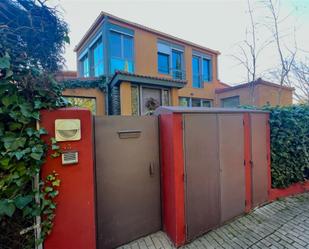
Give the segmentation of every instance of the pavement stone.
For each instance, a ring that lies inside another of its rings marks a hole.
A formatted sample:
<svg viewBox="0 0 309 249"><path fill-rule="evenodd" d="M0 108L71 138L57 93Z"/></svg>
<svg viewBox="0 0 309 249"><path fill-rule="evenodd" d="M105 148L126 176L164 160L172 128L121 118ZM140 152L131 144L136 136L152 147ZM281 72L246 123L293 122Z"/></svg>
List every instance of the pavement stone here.
<svg viewBox="0 0 309 249"><path fill-rule="evenodd" d="M181 249L241 249L239 248L262 249L268 248L275 249L309 249L309 193L299 195L279 200L258 208L253 211L226 224L221 227L209 232L180 248ZM175 248L165 233L160 231L127 244L120 247L117 249L175 249Z"/></svg>

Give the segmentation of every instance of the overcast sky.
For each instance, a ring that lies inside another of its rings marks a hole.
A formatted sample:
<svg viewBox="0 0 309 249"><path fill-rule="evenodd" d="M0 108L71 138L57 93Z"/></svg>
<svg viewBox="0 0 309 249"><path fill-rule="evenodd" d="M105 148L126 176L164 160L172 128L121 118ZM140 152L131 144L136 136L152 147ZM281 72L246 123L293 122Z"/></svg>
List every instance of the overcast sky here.
<svg viewBox="0 0 309 249"><path fill-rule="evenodd" d="M234 84L246 81L246 72L230 55L239 55L237 44L246 38L246 33L250 20L248 15L247 0L184 0L180 1L172 0L65 0L50 0L50 4L61 6L64 19L69 23L71 44L67 47L65 56L68 70L76 70L76 58L73 49L94 21L101 11L105 11L120 17L199 44L220 51L219 64L219 77L222 81L230 84ZM282 0L280 15L283 19L287 14L291 13L289 17L281 23L281 28L284 32L283 43L290 47L294 42L293 35L290 35L296 26L296 39L300 58L305 55L305 51L309 52L309 0ZM277 53L271 44L260 56L258 64L258 71L263 75L267 69L275 67L277 63ZM254 14L256 22L263 23L268 19L264 18L269 14L257 1L253 3L255 11ZM261 26L258 35L261 43L269 38L269 33L267 29Z"/></svg>

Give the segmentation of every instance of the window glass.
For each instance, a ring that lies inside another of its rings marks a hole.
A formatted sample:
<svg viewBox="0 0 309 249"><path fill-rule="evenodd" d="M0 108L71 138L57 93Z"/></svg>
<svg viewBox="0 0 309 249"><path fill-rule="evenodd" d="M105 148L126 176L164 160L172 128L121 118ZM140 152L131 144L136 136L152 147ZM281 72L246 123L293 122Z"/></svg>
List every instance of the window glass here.
<svg viewBox="0 0 309 249"><path fill-rule="evenodd" d="M240 105L239 96L233 96L235 97L230 97L222 99L221 100L221 106L223 107L227 107L231 108L238 107Z"/></svg>
<svg viewBox="0 0 309 249"><path fill-rule="evenodd" d="M180 106L189 107L190 103L189 99L190 100L191 99L184 97L180 97L179 100L179 104Z"/></svg>
<svg viewBox="0 0 309 249"><path fill-rule="evenodd" d="M129 60L133 60L133 38L125 35L123 35L123 45L124 43L123 52L124 52L123 57Z"/></svg>
<svg viewBox="0 0 309 249"><path fill-rule="evenodd" d="M207 82L211 81L210 76L210 60L208 59L203 59L203 81Z"/></svg>
<svg viewBox="0 0 309 249"><path fill-rule="evenodd" d="M211 107L211 101L209 100L201 100L201 106L204 107Z"/></svg>
<svg viewBox="0 0 309 249"><path fill-rule="evenodd" d="M172 52L172 62L173 78L178 79L183 79L182 70L182 52L174 50Z"/></svg>
<svg viewBox="0 0 309 249"><path fill-rule="evenodd" d="M117 70L121 70L129 72L133 72L134 55L133 38L129 36L115 32L111 32L110 34L111 54L111 73L113 73Z"/></svg>
<svg viewBox="0 0 309 249"><path fill-rule="evenodd" d="M81 62L82 66L82 76L85 77L89 77L89 61L87 56L83 57L83 58Z"/></svg>
<svg viewBox="0 0 309 249"><path fill-rule="evenodd" d="M163 89L162 96L162 105L164 106L168 106L170 105L169 100L169 90Z"/></svg>
<svg viewBox="0 0 309 249"><path fill-rule="evenodd" d="M158 53L158 69L159 73L168 74L169 74L169 55L161 53Z"/></svg>
<svg viewBox="0 0 309 249"><path fill-rule="evenodd" d="M133 72L133 62L131 61L115 58L111 58L111 72L113 73L117 70L121 70L129 72Z"/></svg>
<svg viewBox="0 0 309 249"><path fill-rule="evenodd" d="M132 115L136 116L139 115L139 91L138 86L133 86L135 85L131 86L131 97L132 101L131 103Z"/></svg>
<svg viewBox="0 0 309 249"><path fill-rule="evenodd" d="M193 56L192 59L192 66L193 82L193 87L200 88L201 88L200 75L200 61L199 57Z"/></svg>
<svg viewBox="0 0 309 249"><path fill-rule="evenodd" d="M110 35L110 52L112 57L116 57L121 58L121 34L115 32L111 32Z"/></svg>
<svg viewBox="0 0 309 249"><path fill-rule="evenodd" d="M93 114L96 114L96 100L95 98L79 97L66 97L66 99L70 102L72 106L76 107L80 107L89 109Z"/></svg>
<svg viewBox="0 0 309 249"><path fill-rule="evenodd" d="M201 99L192 98L192 107L201 107Z"/></svg>
<svg viewBox="0 0 309 249"><path fill-rule="evenodd" d="M103 52L103 45L101 40L99 40L94 47L93 52L93 60L94 72L94 76L99 76L103 75L104 71L104 67Z"/></svg>

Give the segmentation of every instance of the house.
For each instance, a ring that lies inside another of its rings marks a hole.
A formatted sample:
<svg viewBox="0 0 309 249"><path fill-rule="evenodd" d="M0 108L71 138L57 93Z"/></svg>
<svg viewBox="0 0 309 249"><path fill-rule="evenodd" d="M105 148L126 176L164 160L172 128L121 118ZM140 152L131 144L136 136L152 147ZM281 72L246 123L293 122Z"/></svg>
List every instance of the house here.
<svg viewBox="0 0 309 249"><path fill-rule="evenodd" d="M223 83L218 78L218 56L221 54L217 51L129 21L120 18L102 11L98 17L75 48L77 59L77 79L70 78L69 80L80 80L80 85L73 83L79 87L65 89L64 95L79 98L92 98L95 103L98 115L143 115L153 111L156 107L161 105L205 107L219 106L223 103L235 103L244 104L242 95L236 100L236 91L224 91L233 87ZM96 79L99 77L103 82L105 87L99 91L83 85L85 79ZM284 87L283 91L290 91ZM230 101L225 99L233 97ZM243 87L244 91L249 90Z"/></svg>

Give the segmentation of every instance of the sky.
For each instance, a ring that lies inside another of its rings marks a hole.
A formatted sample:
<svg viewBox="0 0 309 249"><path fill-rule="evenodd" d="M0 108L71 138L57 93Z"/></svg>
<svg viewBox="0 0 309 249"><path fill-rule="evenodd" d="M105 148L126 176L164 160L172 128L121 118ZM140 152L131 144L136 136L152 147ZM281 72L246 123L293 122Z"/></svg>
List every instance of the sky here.
<svg viewBox="0 0 309 249"><path fill-rule="evenodd" d="M223 82L233 85L247 81L246 71L233 56L240 56L239 45L246 39L250 22L246 0L50 0L48 3L59 8L65 21L69 24L71 44L66 47L65 57L67 70L76 70L76 57L74 48L99 14L104 11L120 17L175 36L221 52L219 59L219 79ZM293 48L297 44L299 58L309 55L309 0L281 0L280 11L280 17L284 20L279 23L284 47ZM269 11L262 7L260 1L251 1L255 21L258 25L258 42L259 46L270 39L271 35L268 29L262 23L268 22ZM263 49L258 59L258 75L267 79L267 72L278 64L278 56L273 43Z"/></svg>

